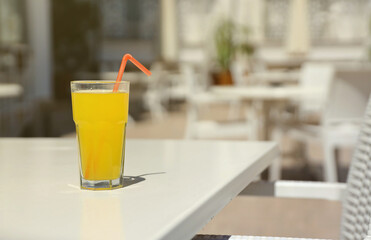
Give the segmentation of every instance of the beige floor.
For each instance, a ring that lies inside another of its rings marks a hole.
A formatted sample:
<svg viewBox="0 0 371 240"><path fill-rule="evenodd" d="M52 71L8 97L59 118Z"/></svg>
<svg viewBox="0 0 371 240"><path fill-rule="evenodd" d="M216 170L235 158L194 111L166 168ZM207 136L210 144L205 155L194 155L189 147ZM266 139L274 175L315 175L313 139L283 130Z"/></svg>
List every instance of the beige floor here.
<svg viewBox="0 0 371 240"><path fill-rule="evenodd" d="M340 218L341 204L338 202L318 200L277 199L279 198L258 197L238 196L204 227L201 232L203 234L217 234L238 235L261 236L296 237L332 239L339 239Z"/></svg>
<svg viewBox="0 0 371 240"><path fill-rule="evenodd" d="M341 206L339 202L316 200L278 199L262 197L239 196L233 200L216 216L204 227L200 233L207 234L228 234L249 235L270 236L293 237L322 238L338 239L339 235ZM170 114L160 121L145 120L134 124L129 124L127 131L128 138L135 138L180 139L184 137L185 123L185 111L180 111ZM321 149L317 146L311 146L313 154L321 159ZM284 165L289 166L295 163L292 159L284 159Z"/></svg>

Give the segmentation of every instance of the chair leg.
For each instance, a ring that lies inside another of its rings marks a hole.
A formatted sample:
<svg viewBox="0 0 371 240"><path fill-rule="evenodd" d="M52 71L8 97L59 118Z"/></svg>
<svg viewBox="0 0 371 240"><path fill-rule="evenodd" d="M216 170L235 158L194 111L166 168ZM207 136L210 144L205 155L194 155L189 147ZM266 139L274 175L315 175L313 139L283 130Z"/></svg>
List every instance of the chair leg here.
<svg viewBox="0 0 371 240"><path fill-rule="evenodd" d="M136 122L133 117L129 114L128 117L128 124L130 125L134 125Z"/></svg>
<svg viewBox="0 0 371 240"><path fill-rule="evenodd" d="M237 100L232 102L231 101L228 115L228 120L232 120L237 119L239 115L239 111L241 107L241 102Z"/></svg>
<svg viewBox="0 0 371 240"><path fill-rule="evenodd" d="M187 116L187 120L185 134L185 139L194 139L196 138L197 126L196 122L198 117L197 108L193 103L188 103L187 109L188 107Z"/></svg>
<svg viewBox="0 0 371 240"><path fill-rule="evenodd" d="M281 179L281 156L277 157L269 167L269 175L268 177L269 181L276 181Z"/></svg>
<svg viewBox="0 0 371 240"><path fill-rule="evenodd" d="M277 157L269 168L269 180L272 181L280 180L281 176L281 156ZM274 140L278 145L279 150L282 154L282 144L284 133L282 129L274 128L272 132L272 140Z"/></svg>
<svg viewBox="0 0 371 240"><path fill-rule="evenodd" d="M324 146L324 159L323 163L324 179L327 182L336 182L338 181L337 170L335 152L336 148L333 144L325 143Z"/></svg>
<svg viewBox="0 0 371 240"><path fill-rule="evenodd" d="M149 92L147 95L147 97L145 99L147 107L148 107L152 118L158 121L160 121L164 118L164 114L165 112L164 108L161 104L161 100L159 94L158 94L154 92Z"/></svg>
<svg viewBox="0 0 371 240"><path fill-rule="evenodd" d="M257 140L258 138L259 132L258 134L259 125L259 121L256 110L252 104L247 104L249 105L245 106L245 115L246 123L248 130L247 135L247 139L251 141L252 140Z"/></svg>

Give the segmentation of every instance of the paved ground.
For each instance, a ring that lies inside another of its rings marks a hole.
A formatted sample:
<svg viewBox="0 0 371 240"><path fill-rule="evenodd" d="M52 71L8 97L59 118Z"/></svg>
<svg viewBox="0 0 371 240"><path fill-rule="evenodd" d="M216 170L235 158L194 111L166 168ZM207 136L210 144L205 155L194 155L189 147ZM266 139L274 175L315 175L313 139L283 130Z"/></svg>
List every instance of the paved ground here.
<svg viewBox="0 0 371 240"><path fill-rule="evenodd" d="M338 202L319 200L307 200L268 198L266 197L256 197L238 196L202 229L201 233L206 234L230 234L256 236L302 237L307 238L314 238L339 239L341 204Z"/></svg>

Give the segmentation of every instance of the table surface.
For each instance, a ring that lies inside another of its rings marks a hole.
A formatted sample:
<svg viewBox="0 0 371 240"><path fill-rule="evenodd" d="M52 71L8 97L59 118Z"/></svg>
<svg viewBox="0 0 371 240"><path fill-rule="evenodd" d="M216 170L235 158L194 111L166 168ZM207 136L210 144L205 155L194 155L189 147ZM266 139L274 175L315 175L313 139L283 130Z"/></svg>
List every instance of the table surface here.
<svg viewBox="0 0 371 240"><path fill-rule="evenodd" d="M328 62L351 61L361 61L365 59L365 50L361 47L316 47L311 49L307 54L303 55L292 55L287 53L285 48L268 47L259 49L257 53L257 58L264 62L267 66L300 66L303 62L308 61Z"/></svg>
<svg viewBox="0 0 371 240"><path fill-rule="evenodd" d="M312 87L292 86L280 86L276 87L272 86L215 86L210 88L210 92L216 95L227 97L232 97L249 99L272 100L299 100L305 98L314 98L314 99L318 96L322 96L324 90L321 88Z"/></svg>
<svg viewBox="0 0 371 240"><path fill-rule="evenodd" d="M257 81L260 83L269 83L273 84L286 83L298 83L300 76L300 71L286 71L270 70L272 71L258 72L254 72L247 75L244 79L246 82L249 81Z"/></svg>
<svg viewBox="0 0 371 240"><path fill-rule="evenodd" d="M125 176L135 176L134 181L128 181L126 187L110 191L94 191L80 190L79 185L77 154L77 145L75 139L39 139L0 139L0 239L156 239L190 239L219 211L277 157L278 151L275 143L268 142L212 141L141 140L128 140L125 167Z"/></svg>

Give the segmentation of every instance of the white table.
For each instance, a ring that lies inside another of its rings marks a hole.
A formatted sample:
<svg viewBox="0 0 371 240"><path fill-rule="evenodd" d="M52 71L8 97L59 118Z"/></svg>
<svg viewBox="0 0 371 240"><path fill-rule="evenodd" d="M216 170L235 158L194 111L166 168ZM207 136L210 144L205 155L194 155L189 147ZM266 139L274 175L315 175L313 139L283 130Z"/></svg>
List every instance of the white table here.
<svg viewBox="0 0 371 240"><path fill-rule="evenodd" d="M297 86L278 86L280 87L266 86L216 86L211 88L211 92L222 97L235 97L253 100L259 99L260 100L299 100L305 98L311 97L315 97L323 93L323 88L313 88Z"/></svg>
<svg viewBox="0 0 371 240"><path fill-rule="evenodd" d="M277 157L278 151L276 145L268 142L210 141L140 140L128 140L125 167L125 176L142 176L145 180L117 190L107 191L88 191L79 189L79 183L76 142L72 139L0 139L0 239L147 239L190 239L233 198Z"/></svg>
<svg viewBox="0 0 371 240"><path fill-rule="evenodd" d="M362 46L337 47L331 46L329 47L316 47L311 49L307 54L301 55L292 55L286 52L286 48L276 47L263 47L258 49L256 53L258 59L261 61L269 68L283 67L288 68L295 68L300 67L300 65L307 61L322 62L357 62L365 60L365 50Z"/></svg>
<svg viewBox="0 0 371 240"><path fill-rule="evenodd" d="M225 98L229 97L229 98L233 97L237 99L241 99L252 102L258 102L260 106L259 111L260 122L259 127L260 129L258 138L261 140L267 140L271 139L270 132L271 128L270 119L270 110L274 107L277 109L284 105L281 104L290 101L297 101L304 100L315 99L323 95L323 89L314 87L312 88L308 87L294 86L282 86L278 87L266 86L214 86L216 87L211 87L210 92L217 96Z"/></svg>
<svg viewBox="0 0 371 240"><path fill-rule="evenodd" d="M258 72L254 72L250 74L248 74L245 78L245 82L251 82L261 84L281 85L282 84L297 84L299 80L300 76L300 71L289 71L269 70L271 71Z"/></svg>

